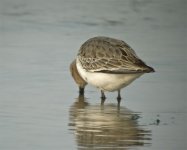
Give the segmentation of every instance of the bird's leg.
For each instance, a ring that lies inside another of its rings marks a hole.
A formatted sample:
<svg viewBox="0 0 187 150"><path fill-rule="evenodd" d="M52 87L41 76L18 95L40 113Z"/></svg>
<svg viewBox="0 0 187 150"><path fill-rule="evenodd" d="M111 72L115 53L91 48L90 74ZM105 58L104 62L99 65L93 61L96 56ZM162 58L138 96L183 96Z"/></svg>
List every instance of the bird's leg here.
<svg viewBox="0 0 187 150"><path fill-rule="evenodd" d="M105 92L101 90L101 105L103 105L105 101L106 97L104 93Z"/></svg>
<svg viewBox="0 0 187 150"><path fill-rule="evenodd" d="M104 92L104 91L101 90L101 99L106 99Z"/></svg>
<svg viewBox="0 0 187 150"><path fill-rule="evenodd" d="M118 97L117 95L118 106L120 106L121 99L120 90L118 90Z"/></svg>
<svg viewBox="0 0 187 150"><path fill-rule="evenodd" d="M79 95L82 96L84 95L84 87L79 87Z"/></svg>

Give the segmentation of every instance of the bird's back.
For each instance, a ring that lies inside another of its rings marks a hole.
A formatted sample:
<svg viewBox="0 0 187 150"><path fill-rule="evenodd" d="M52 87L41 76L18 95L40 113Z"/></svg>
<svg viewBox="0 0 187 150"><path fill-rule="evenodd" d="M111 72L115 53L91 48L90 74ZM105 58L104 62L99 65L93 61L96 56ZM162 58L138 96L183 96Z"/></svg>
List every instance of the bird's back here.
<svg viewBox="0 0 187 150"><path fill-rule="evenodd" d="M107 37L95 37L86 41L81 47L78 54L78 58L83 67L86 71L93 72L118 73L116 74L133 73L139 73L152 72L155 70L154 69L148 66L137 56L135 52L128 44L121 40L116 39Z"/></svg>

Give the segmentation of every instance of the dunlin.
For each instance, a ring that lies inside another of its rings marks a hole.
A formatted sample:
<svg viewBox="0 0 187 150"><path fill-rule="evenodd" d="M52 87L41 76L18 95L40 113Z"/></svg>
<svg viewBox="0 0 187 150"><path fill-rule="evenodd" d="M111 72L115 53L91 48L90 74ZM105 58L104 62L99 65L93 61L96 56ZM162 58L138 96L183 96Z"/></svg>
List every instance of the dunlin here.
<svg viewBox="0 0 187 150"><path fill-rule="evenodd" d="M135 52L128 44L121 40L116 39L107 37L95 37L88 40L81 46L76 59L72 64L72 70L74 70L72 74L75 80L79 87L84 89L85 85L88 83L100 89L101 91L101 97L104 101L105 97L104 91L118 91L117 99L119 104L121 98L120 94L120 90L128 85L133 81L145 73L154 72L153 68L148 66L137 56Z"/></svg>

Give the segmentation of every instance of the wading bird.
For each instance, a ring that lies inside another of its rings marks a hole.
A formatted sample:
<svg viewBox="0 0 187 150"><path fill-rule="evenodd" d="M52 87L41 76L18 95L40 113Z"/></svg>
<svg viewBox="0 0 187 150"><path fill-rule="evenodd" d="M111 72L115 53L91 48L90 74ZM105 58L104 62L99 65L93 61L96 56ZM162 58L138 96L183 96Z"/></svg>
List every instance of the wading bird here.
<svg viewBox="0 0 187 150"><path fill-rule="evenodd" d="M78 85L80 94L84 94L84 89L87 83L92 85L96 87L101 90L101 99L104 101L106 98L104 92L107 91L111 92L118 91L117 99L119 104L121 100L120 90L128 85L133 81L145 73L154 72L153 68L147 65L138 57L133 49L126 43L124 41L108 37L98 36L100 37L95 37L88 40L84 43L82 45L80 48L76 58L70 66L71 73L75 81Z"/></svg>

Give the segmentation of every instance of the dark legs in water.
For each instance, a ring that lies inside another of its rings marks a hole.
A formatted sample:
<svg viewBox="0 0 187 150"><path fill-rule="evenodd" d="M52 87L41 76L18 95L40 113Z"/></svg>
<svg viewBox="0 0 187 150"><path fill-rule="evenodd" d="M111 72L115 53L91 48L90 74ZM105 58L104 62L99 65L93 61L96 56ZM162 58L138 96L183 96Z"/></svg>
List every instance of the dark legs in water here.
<svg viewBox="0 0 187 150"><path fill-rule="evenodd" d="M79 96L83 96L84 94L84 87L79 87Z"/></svg>
<svg viewBox="0 0 187 150"><path fill-rule="evenodd" d="M118 90L118 97L117 95L118 106L120 106L121 99L120 90Z"/></svg>
<svg viewBox="0 0 187 150"><path fill-rule="evenodd" d="M105 101L106 97L104 93L105 92L101 90L101 104L103 105ZM121 99L120 90L118 90L118 94L117 98L118 106L120 106Z"/></svg>
<svg viewBox="0 0 187 150"><path fill-rule="evenodd" d="M101 99L106 99L104 92L104 91L101 90Z"/></svg>
<svg viewBox="0 0 187 150"><path fill-rule="evenodd" d="M101 90L101 105L103 105L105 101L106 97L104 93L105 92Z"/></svg>
<svg viewBox="0 0 187 150"><path fill-rule="evenodd" d="M103 105L105 101L106 97L104 93L105 92L101 90L101 105ZM118 106L120 106L121 99L120 90L118 90L118 94L117 98ZM79 87L79 96L84 96L84 87Z"/></svg>

